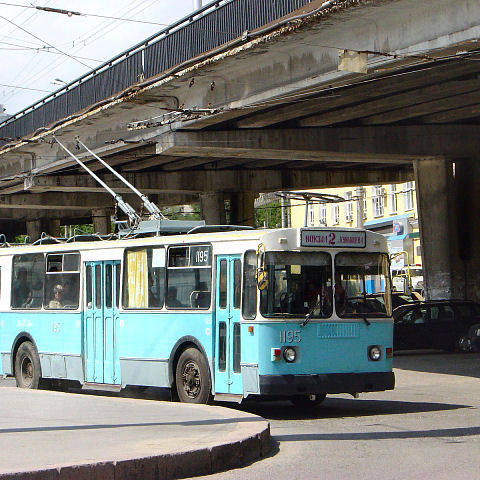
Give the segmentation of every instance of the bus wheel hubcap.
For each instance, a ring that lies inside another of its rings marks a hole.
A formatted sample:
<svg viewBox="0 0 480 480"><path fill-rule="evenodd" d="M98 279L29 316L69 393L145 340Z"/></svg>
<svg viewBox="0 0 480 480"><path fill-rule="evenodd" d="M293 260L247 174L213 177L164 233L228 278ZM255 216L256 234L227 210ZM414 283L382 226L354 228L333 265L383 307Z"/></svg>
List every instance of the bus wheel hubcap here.
<svg viewBox="0 0 480 480"><path fill-rule="evenodd" d="M201 386L199 369L195 362L191 361L186 363L183 369L182 376L183 382L183 386L184 390L188 397L192 398L196 398L200 391Z"/></svg>
<svg viewBox="0 0 480 480"><path fill-rule="evenodd" d="M31 383L33 378L33 365L31 360L29 357L25 357L22 361L21 368L22 378L27 385Z"/></svg>

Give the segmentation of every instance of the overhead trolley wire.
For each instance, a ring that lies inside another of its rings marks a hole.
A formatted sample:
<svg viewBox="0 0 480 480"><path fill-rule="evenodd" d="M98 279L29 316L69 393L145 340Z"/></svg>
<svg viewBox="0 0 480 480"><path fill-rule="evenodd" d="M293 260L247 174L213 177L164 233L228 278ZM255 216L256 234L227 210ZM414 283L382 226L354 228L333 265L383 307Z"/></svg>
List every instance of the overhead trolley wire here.
<svg viewBox="0 0 480 480"><path fill-rule="evenodd" d="M63 14L70 17L72 16L93 17L121 21L137 23L154 25L161 26L169 26L169 24L162 23L150 21L119 17L88 13L50 7L30 5L16 4L14 3L0 2L0 5L28 8L46 12L51 13Z"/></svg>
<svg viewBox="0 0 480 480"><path fill-rule="evenodd" d="M88 43L92 43L102 38L111 31L119 26L118 24L97 38L94 37L106 29L112 26L115 22L105 22L98 30L98 26L90 29L73 41L83 42L84 43L93 37L93 39ZM36 81L46 70L56 69L67 60L55 59L37 72L29 76L25 81L29 85ZM149 7L156 2L156 0L152 0L145 6L143 5L149 1L147 0L135 0L138 4L132 7L132 4L122 7L118 12L125 11L125 15L129 14L140 7L143 7L138 13ZM17 96L18 92L12 92L3 102L7 102L16 96ZM80 46L73 52L76 53L83 49L87 45L85 44ZM73 47L68 51L70 52L76 47ZM87 34L93 31L90 35Z"/></svg>
<svg viewBox="0 0 480 480"><path fill-rule="evenodd" d="M76 61L86 67L90 69L92 68L87 64L78 59L63 51L44 40L37 36L31 32L25 29L21 26L16 24L12 21L5 17L1 15L0 14L0 18L13 25L19 29L23 31L29 35L44 43L50 47L56 50L62 54Z"/></svg>

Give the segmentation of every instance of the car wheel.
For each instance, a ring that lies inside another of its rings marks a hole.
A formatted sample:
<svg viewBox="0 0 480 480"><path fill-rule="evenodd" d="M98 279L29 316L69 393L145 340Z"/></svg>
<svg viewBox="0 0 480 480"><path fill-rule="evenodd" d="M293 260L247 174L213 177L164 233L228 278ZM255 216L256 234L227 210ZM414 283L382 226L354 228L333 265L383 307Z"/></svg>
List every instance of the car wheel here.
<svg viewBox="0 0 480 480"><path fill-rule="evenodd" d="M326 394L318 394L314 395L300 395L290 398L290 401L297 407L307 410L313 409L322 403L326 399Z"/></svg>
<svg viewBox="0 0 480 480"><path fill-rule="evenodd" d="M15 375L17 387L31 389L38 389L39 387L41 376L41 368L39 356L33 344L27 341L21 344L17 351L15 359Z"/></svg>
<svg viewBox="0 0 480 480"><path fill-rule="evenodd" d="M471 341L467 336L462 336L457 339L456 344L456 350L460 351L461 352L470 352L474 349L473 348Z"/></svg>
<svg viewBox="0 0 480 480"><path fill-rule="evenodd" d="M187 348L181 355L178 361L176 369L176 388L179 400L186 403L205 404L210 400L211 390L211 380L207 361L200 351L195 348Z"/></svg>

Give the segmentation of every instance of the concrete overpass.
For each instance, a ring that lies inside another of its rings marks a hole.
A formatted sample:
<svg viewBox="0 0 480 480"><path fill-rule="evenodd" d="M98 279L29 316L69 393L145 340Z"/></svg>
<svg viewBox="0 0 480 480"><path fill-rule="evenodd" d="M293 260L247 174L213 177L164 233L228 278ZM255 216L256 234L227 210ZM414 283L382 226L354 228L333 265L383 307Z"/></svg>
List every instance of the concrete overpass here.
<svg viewBox="0 0 480 480"><path fill-rule="evenodd" d="M113 204L52 140L52 133L75 149L75 135L163 205L200 200L206 221L216 222L224 220L224 198L231 199L233 222L248 223L253 219L253 198L259 192L298 188L402 182L415 178L419 197L422 244L429 296L478 298L480 248L476 241L480 227L473 219L480 198L478 157L480 132L480 4L466 0L363 0L305 1L230 0L208 4L203 10L109 64L0 126L0 136L6 141L0 151L0 217L13 235L18 230L10 219L26 220L32 233L43 227L41 217L64 221L91 215L93 208L98 226ZM78 154L110 182L111 178L80 149Z"/></svg>

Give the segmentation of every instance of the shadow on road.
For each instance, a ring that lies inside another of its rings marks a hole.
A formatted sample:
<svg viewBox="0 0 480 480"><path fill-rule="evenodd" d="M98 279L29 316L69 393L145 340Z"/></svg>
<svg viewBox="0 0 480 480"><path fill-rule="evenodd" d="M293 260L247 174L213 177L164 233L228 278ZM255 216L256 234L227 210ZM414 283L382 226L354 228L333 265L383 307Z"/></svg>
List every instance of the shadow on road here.
<svg viewBox="0 0 480 480"><path fill-rule="evenodd" d="M392 366L396 369L408 370L422 372L474 377L480 379L480 353L474 353L467 354L453 353L423 352L421 353L417 352L396 352Z"/></svg>
<svg viewBox="0 0 480 480"><path fill-rule="evenodd" d="M345 433L293 434L279 435L272 437L279 442L332 440L336 441L343 440L375 440L398 439L427 438L454 437L463 437L480 435L480 427L460 427L462 428L441 429L410 431L369 432L353 433Z"/></svg>
<svg viewBox="0 0 480 480"><path fill-rule="evenodd" d="M412 413L453 410L473 407L466 405L425 402L415 402L380 400L360 400L332 397L327 397L324 403L319 406L315 409L310 411L306 411L292 405L288 401L279 402L247 402L240 406L233 407L255 414L259 415L269 420L292 420L338 418L344 418Z"/></svg>

